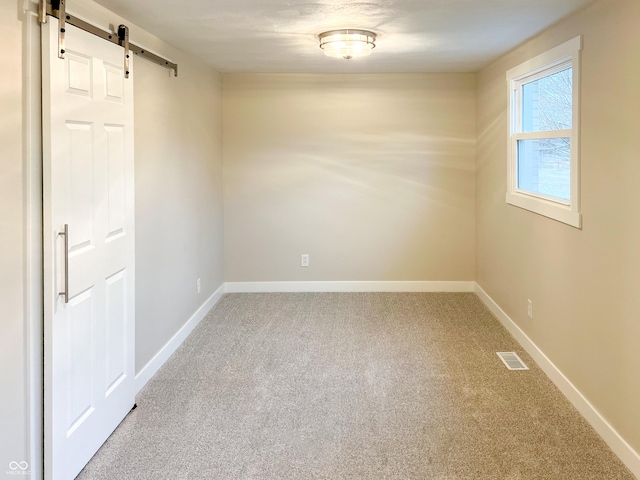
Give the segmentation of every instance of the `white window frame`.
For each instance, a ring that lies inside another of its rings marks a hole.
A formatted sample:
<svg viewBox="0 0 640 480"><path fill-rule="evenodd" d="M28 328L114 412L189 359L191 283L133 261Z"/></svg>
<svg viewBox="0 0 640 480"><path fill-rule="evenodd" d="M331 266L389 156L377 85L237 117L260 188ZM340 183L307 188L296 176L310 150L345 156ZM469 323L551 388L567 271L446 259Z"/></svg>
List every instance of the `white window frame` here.
<svg viewBox="0 0 640 480"><path fill-rule="evenodd" d="M528 210L578 228L582 228L582 217L580 209L580 164L579 160L580 80L580 52L582 48L582 37L578 36L508 71L506 75L508 92L508 175L506 200L508 204ZM518 140L569 137L570 141L570 197L569 201L518 188L517 176L518 164ZM521 128L522 120L521 114L522 86L525 84L572 67L572 129L523 133Z"/></svg>

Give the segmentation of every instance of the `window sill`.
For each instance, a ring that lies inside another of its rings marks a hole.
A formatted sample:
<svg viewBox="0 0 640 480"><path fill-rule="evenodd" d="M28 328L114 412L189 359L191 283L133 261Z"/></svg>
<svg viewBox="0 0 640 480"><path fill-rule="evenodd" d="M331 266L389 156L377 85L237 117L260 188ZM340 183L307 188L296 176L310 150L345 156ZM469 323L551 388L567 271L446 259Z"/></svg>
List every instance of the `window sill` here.
<svg viewBox="0 0 640 480"><path fill-rule="evenodd" d="M506 195L506 202L511 205L521 208L566 224L579 229L582 229L582 214L572 210L571 207L563 205L550 201L539 198L517 193L512 193L508 192Z"/></svg>

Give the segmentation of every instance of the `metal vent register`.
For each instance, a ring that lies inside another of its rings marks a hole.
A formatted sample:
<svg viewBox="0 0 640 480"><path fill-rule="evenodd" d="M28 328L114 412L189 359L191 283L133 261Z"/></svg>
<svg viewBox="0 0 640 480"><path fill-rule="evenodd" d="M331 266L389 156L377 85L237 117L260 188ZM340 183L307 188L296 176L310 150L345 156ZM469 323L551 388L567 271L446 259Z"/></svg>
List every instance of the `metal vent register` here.
<svg viewBox="0 0 640 480"><path fill-rule="evenodd" d="M505 365L509 370L529 370L529 369L515 352L497 352L497 354Z"/></svg>

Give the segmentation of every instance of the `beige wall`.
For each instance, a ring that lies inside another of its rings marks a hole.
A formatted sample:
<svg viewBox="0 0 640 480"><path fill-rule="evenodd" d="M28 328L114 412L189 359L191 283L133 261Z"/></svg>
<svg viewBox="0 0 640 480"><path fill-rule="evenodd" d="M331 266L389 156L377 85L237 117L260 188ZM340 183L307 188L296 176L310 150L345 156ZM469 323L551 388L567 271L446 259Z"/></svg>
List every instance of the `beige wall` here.
<svg viewBox="0 0 640 480"><path fill-rule="evenodd" d="M222 80L218 74L182 55L171 55L179 64L179 77L170 77L162 68L140 61L136 63L135 93L136 257L136 368L139 372L196 311L223 283L222 144ZM201 294L196 293L196 278L201 278Z"/></svg>
<svg viewBox="0 0 640 480"><path fill-rule="evenodd" d="M474 227L475 75L431 75L409 74L377 75L271 75L232 74L224 76L224 139L225 281L245 281L474 280ZM300 268L300 253L310 253L311 267Z"/></svg>
<svg viewBox="0 0 640 480"><path fill-rule="evenodd" d="M555 26L497 61L478 75L477 230L477 281L489 293L632 446L640 452L640 375L640 296L637 291L640 268L640 189L636 186L640 175L638 121L640 106L640 65L638 54L640 50L640 3L636 0L602 0ZM507 115L505 70L579 34L583 34L581 123L582 207L584 228L580 230L505 204ZM534 320L527 318L527 299L534 301Z"/></svg>
<svg viewBox="0 0 640 480"><path fill-rule="evenodd" d="M135 111L136 243L136 371L140 370L182 326L223 282L222 191L222 81L219 74L190 57L125 21L131 28L131 40L179 63L180 76L175 78L165 69L136 58L134 66ZM28 221L26 208L29 180L26 172L30 165L27 157L26 91L39 79L27 77L20 68L29 49L22 12L22 0L0 2L0 14L4 20L4 32L15 41L0 54L2 65L12 65L16 68L0 68L0 253L0 478L4 478L9 461L29 461L28 368L28 334L29 330L27 296L26 236ZM70 11L105 28L124 20L87 0L74 3ZM202 294L196 295L196 280L200 276L202 283ZM16 48L15 39L24 38Z"/></svg>

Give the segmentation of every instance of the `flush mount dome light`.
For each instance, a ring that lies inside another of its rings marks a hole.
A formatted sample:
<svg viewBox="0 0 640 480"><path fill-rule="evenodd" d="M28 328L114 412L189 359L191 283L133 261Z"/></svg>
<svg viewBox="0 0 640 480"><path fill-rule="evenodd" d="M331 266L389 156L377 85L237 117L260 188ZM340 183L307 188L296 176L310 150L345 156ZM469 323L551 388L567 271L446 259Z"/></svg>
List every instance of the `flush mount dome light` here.
<svg viewBox="0 0 640 480"><path fill-rule="evenodd" d="M342 58L349 60L355 57L360 57L370 55L371 51L375 46L376 34L370 31L353 29L343 29L324 32L319 35L320 47L327 56Z"/></svg>

